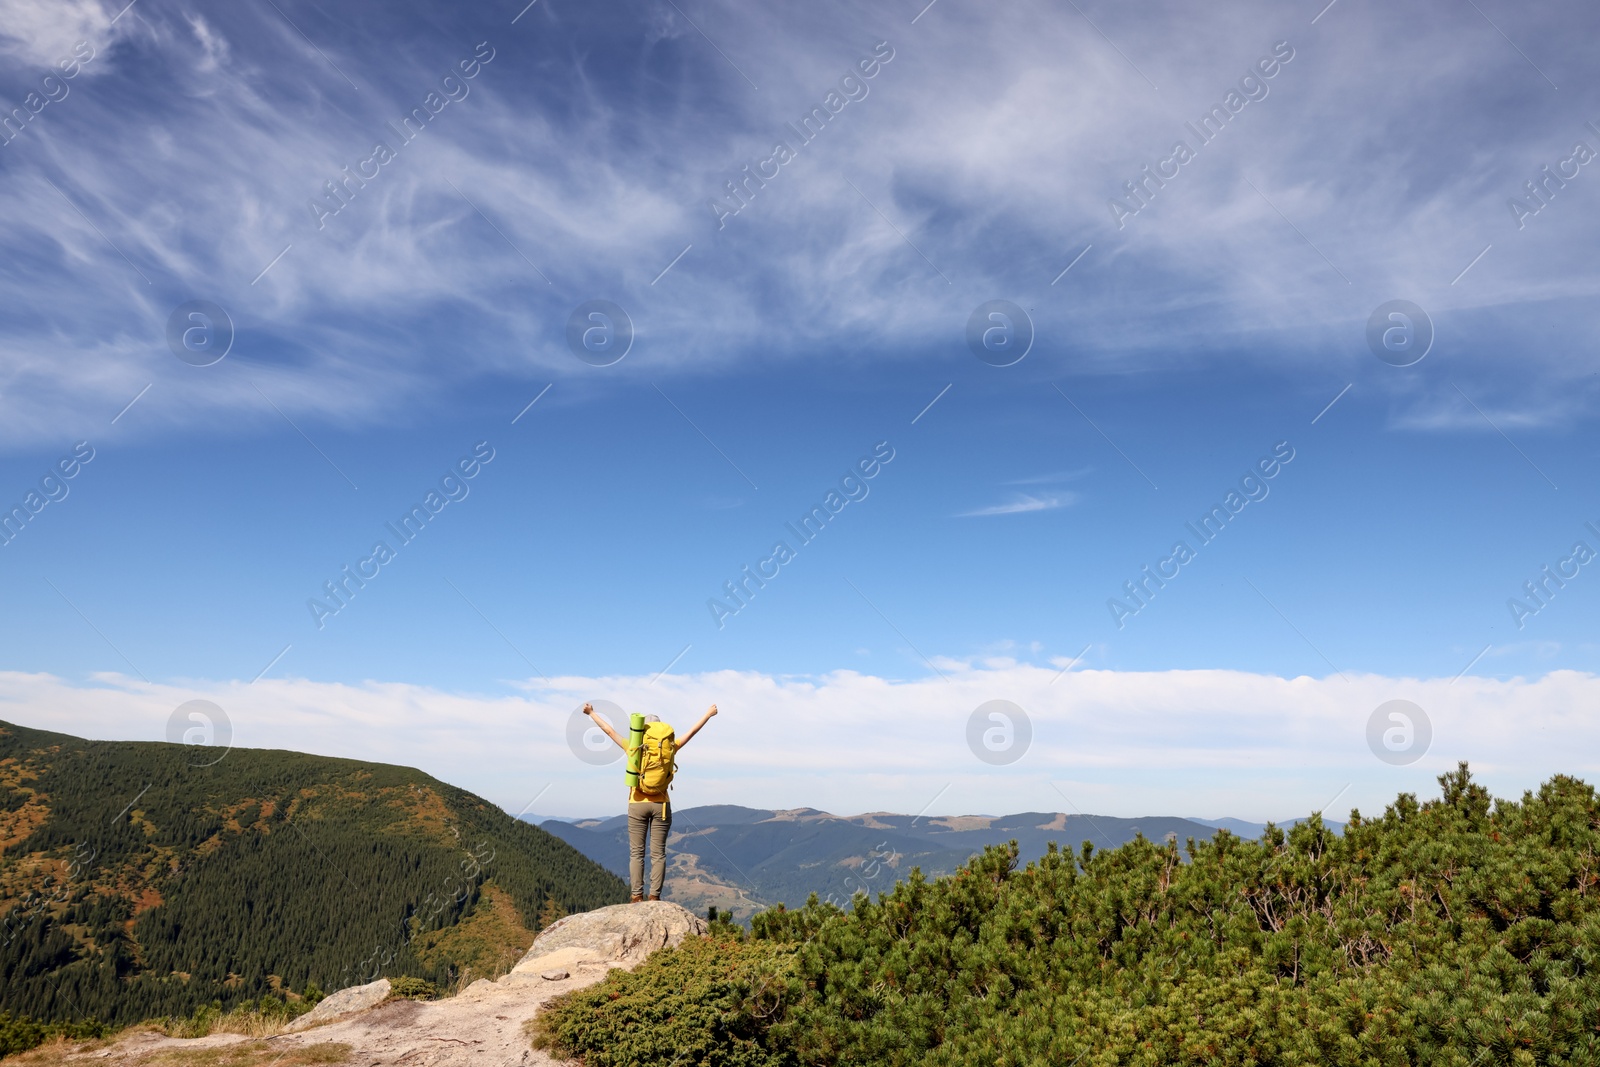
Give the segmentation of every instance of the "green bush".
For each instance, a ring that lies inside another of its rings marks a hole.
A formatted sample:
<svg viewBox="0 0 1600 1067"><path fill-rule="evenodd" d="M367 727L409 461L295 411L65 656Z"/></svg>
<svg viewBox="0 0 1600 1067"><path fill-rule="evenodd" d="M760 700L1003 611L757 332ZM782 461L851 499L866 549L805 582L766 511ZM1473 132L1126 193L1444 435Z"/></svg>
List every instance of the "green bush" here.
<svg viewBox="0 0 1600 1067"><path fill-rule="evenodd" d="M103 1037L109 1032L105 1024L93 1021L71 1023L65 1022L40 1023L24 1018L16 1018L7 1012L0 1012L0 1057L16 1054L33 1048L59 1035L75 1039L89 1039Z"/></svg>
<svg viewBox="0 0 1600 1067"><path fill-rule="evenodd" d="M714 939L741 939L743 935L743 929L733 918L731 912L721 911L714 905L708 908L707 918L708 926L708 935Z"/></svg>
<svg viewBox="0 0 1600 1067"><path fill-rule="evenodd" d="M161 1029L167 1036L181 1038L197 1038L209 1035L217 1027L224 1015L220 1001L213 1004L198 1006L188 1018L171 1018L159 1023Z"/></svg>
<svg viewBox="0 0 1600 1067"><path fill-rule="evenodd" d="M438 989L434 984L423 979L414 977L398 977L390 980L390 998L400 998L416 1000L432 1000L438 997Z"/></svg>
<svg viewBox="0 0 1600 1067"><path fill-rule="evenodd" d="M756 915L748 939L695 940L546 1008L545 1041L595 1067L812 1067L1065 1067L1266 1067L1590 1067L1600 1063L1600 802L1590 785L1559 775L1517 802L1494 801L1462 767L1440 778L1442 797L1424 804L1404 793L1375 821L1353 812L1341 837L1317 819L1246 842L1224 831L1183 849L1139 839L1113 851L1050 852L1019 870L1016 846L989 848L951 876L930 883L917 871L876 902L858 894L849 913L816 903Z"/></svg>
<svg viewBox="0 0 1600 1067"><path fill-rule="evenodd" d="M659 951L631 972L615 969L599 984L554 998L531 1024L535 1047L552 1049L565 1056L582 1056L586 1067L621 1067L638 1064L696 1064L708 1067L788 1067L794 1060L787 1053L767 1047L767 1020L780 1010L789 991L793 948L779 943L690 937L677 948Z"/></svg>

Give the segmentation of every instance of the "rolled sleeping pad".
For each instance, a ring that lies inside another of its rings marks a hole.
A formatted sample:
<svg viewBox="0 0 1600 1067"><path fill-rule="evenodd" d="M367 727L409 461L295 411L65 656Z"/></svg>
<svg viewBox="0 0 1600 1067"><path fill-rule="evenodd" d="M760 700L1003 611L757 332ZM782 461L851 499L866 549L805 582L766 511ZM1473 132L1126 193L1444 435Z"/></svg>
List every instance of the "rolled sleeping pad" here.
<svg viewBox="0 0 1600 1067"><path fill-rule="evenodd" d="M635 789L639 787L639 774L641 767L645 723L643 714L635 713L630 714L627 759L626 780L629 787Z"/></svg>

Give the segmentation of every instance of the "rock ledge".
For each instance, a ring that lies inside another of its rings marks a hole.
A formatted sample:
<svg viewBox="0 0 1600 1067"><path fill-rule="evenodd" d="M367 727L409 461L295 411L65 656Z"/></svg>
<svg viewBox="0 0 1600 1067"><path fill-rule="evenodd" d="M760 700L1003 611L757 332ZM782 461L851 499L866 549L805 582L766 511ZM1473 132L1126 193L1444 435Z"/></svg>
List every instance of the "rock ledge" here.
<svg viewBox="0 0 1600 1067"><path fill-rule="evenodd" d="M296 1019L285 1028L286 1032L296 1032L377 1006L387 998L391 989L388 979L381 978L374 982L342 989L328 996L320 1002L308 1013Z"/></svg>
<svg viewBox="0 0 1600 1067"><path fill-rule="evenodd" d="M571 969L586 962L632 968L656 950L679 945L688 936L703 936L708 930L707 922L676 903L665 901L646 901L638 903L615 905L564 917L540 933L521 961L513 968L512 975L535 974L549 970Z"/></svg>

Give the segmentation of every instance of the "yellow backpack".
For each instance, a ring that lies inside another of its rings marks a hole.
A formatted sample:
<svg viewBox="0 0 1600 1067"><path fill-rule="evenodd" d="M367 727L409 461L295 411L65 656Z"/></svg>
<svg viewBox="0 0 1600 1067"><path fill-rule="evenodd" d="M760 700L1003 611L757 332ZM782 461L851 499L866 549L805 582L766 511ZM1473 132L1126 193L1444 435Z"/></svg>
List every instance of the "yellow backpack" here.
<svg viewBox="0 0 1600 1067"><path fill-rule="evenodd" d="M674 729L668 723L657 722L646 725L642 746L642 756L639 774L639 789L646 794L664 795L670 786L675 772L675 753L677 748Z"/></svg>

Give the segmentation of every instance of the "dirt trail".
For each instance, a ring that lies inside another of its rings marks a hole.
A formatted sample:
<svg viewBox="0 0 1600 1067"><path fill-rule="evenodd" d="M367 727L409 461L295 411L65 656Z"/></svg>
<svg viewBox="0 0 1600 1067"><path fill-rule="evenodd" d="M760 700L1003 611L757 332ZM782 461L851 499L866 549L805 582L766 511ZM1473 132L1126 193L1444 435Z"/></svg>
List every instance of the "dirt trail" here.
<svg viewBox="0 0 1600 1067"><path fill-rule="evenodd" d="M485 1067L544 1067L565 1062L531 1048L523 1027L552 996L599 981L614 962L579 963L568 968L569 978L548 981L536 973L512 973L495 982L479 981L454 998L430 1002L392 1000L370 1010L322 1026L269 1039L268 1044L278 1050L331 1041L351 1045L349 1063L363 1067L403 1064L412 1067L468 1063Z"/></svg>

